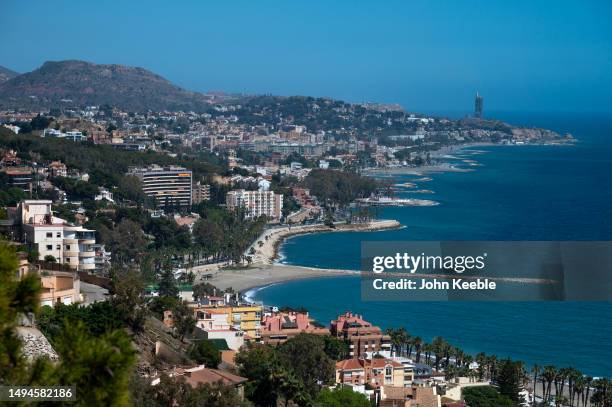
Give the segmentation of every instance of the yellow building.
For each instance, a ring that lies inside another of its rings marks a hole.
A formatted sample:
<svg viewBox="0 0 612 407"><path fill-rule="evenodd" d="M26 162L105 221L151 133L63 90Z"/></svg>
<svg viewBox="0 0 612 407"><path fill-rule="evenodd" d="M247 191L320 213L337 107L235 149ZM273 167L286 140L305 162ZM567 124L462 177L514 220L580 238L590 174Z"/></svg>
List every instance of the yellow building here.
<svg viewBox="0 0 612 407"><path fill-rule="evenodd" d="M206 318L204 311L215 309L217 313L222 313L227 314L227 322L232 329L244 331L245 335L245 339L259 341L261 337L261 322L263 307L260 305L238 305L234 306L226 305L218 305L214 306L208 305L196 307L194 310L197 322Z"/></svg>

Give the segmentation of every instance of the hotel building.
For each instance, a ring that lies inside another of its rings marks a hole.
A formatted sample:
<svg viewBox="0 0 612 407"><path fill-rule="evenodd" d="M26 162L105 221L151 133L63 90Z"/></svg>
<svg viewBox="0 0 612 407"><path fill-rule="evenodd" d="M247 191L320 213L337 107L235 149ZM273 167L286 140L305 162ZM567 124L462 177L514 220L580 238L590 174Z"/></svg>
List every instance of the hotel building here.
<svg viewBox="0 0 612 407"><path fill-rule="evenodd" d="M154 165L153 166L138 168L131 168L127 174L136 176L141 180L144 193L155 199L159 208L180 207L190 207L192 202L192 171L186 169L182 167L171 166L165 167Z"/></svg>
<svg viewBox="0 0 612 407"><path fill-rule="evenodd" d="M280 220L282 214L283 200L282 194L275 194L274 192L261 190L255 191L249 191L242 189L228 192L226 196L226 202L228 210L235 210L240 208L245 210L246 218L251 219L264 215L271 219L276 221Z"/></svg>

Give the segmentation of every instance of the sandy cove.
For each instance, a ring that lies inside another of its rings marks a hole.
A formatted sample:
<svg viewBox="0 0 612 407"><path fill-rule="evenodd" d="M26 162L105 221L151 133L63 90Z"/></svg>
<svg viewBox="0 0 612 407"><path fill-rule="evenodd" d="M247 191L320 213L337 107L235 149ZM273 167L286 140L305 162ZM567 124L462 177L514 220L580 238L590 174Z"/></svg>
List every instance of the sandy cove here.
<svg viewBox="0 0 612 407"><path fill-rule="evenodd" d="M375 231L400 228L401 224L395 220L376 220L366 223L354 223L348 224L344 223L336 224L334 229L323 224L307 225L290 226L268 229L248 248L246 254L251 256L254 264L268 265L273 263L278 255L278 249L281 243L287 238L291 236L303 234L314 233L370 231ZM253 248L256 252L251 254Z"/></svg>
<svg viewBox="0 0 612 407"><path fill-rule="evenodd" d="M251 256L253 260L252 265L247 268L232 269L232 268L219 269L213 272L211 277L206 281L221 289L232 287L235 291L244 292L249 289L287 281L318 277L332 277L356 275L359 271L351 270L324 269L278 264L274 264L280 244L288 237L308 233L319 233L369 231L375 231L399 228L401 224L395 220L377 220L366 223L338 224L333 229L322 224L272 228L264 231L251 247L255 248L255 254ZM247 252L251 251L250 247Z"/></svg>

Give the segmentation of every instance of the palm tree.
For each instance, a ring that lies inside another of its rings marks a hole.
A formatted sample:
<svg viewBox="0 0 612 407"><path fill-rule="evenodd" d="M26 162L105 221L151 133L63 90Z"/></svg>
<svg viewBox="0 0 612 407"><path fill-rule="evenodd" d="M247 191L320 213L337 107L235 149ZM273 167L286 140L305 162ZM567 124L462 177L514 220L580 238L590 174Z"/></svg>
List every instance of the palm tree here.
<svg viewBox="0 0 612 407"><path fill-rule="evenodd" d="M542 375L543 385L543 389L544 390L544 384L547 384L544 392L543 390L543 395L544 400L546 400L550 397L551 393L552 384L555 380L557 376L557 372L554 366L549 365L544 368Z"/></svg>
<svg viewBox="0 0 612 407"><path fill-rule="evenodd" d="M579 375L581 376L576 377L573 383L573 388L570 397L570 405L574 407L574 400L576 397L576 405L579 406L580 402L583 398L586 382L586 381L583 375ZM583 405L584 407L584 400Z"/></svg>
<svg viewBox="0 0 612 407"><path fill-rule="evenodd" d="M413 342L415 350L416 356L416 363L419 363L423 344L423 339L417 336L413 338Z"/></svg>
<svg viewBox="0 0 612 407"><path fill-rule="evenodd" d="M533 375L533 385L534 399L535 397L536 388L538 376L539 372L540 374L541 369L539 365L535 364L534 364L531 370L531 371Z"/></svg>
<svg viewBox="0 0 612 407"><path fill-rule="evenodd" d="M585 376L585 393L582 400L583 406L587 406L590 401L589 396L593 382L593 378L589 376Z"/></svg>
<svg viewBox="0 0 612 407"><path fill-rule="evenodd" d="M479 366L478 369L479 381L481 381L485 379L486 358L486 355L482 352L481 352L476 355L475 359Z"/></svg>
<svg viewBox="0 0 612 407"><path fill-rule="evenodd" d="M440 362L444 355L444 348L446 344L446 343L443 338L439 337L435 337L432 342L432 350L435 356L435 368L438 372L439 368Z"/></svg>

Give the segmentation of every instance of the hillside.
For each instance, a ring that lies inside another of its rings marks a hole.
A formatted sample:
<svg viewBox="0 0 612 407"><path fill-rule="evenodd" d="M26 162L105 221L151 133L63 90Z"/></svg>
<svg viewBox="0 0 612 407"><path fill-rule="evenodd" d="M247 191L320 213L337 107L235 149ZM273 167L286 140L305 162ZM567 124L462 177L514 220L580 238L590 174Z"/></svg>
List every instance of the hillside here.
<svg viewBox="0 0 612 407"><path fill-rule="evenodd" d="M0 83L2 83L19 75L18 73L7 68L2 66L0 66Z"/></svg>
<svg viewBox="0 0 612 407"><path fill-rule="evenodd" d="M120 65L103 65L74 60L68 61L45 62L41 67L31 72L19 75L0 83L0 107L27 107L31 106L50 107L62 103L73 105L95 105L108 104L132 111L160 110L188 110L201 111L206 109L209 97L200 93L190 92L174 85L164 78L145 69Z"/></svg>

